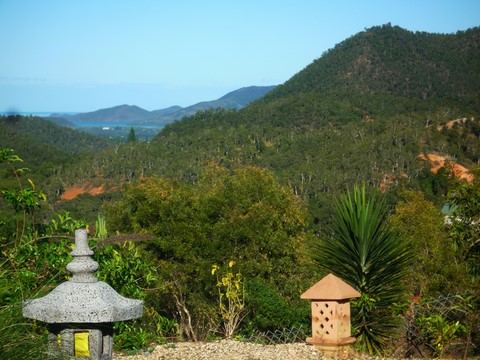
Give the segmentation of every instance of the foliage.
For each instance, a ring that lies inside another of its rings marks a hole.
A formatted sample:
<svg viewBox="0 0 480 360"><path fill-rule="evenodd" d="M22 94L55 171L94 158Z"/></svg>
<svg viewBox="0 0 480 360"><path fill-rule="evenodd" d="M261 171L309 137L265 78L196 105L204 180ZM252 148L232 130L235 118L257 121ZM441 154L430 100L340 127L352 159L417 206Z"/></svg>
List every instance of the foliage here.
<svg viewBox="0 0 480 360"><path fill-rule="evenodd" d="M0 299L4 303L10 303L46 293L59 283L68 279L69 275L65 267L72 259L70 253L72 249L72 233L75 229L85 226L83 222L71 218L69 213L63 215L58 213L58 220L52 219L50 224L42 229L41 233L34 233L31 229L11 244L7 243L0 246L0 259L4 261L6 271L1 280L11 279L2 283L2 291Z"/></svg>
<svg viewBox="0 0 480 360"><path fill-rule="evenodd" d="M467 294L463 296L457 294L457 298L460 300L460 304L455 308L465 313L463 323L465 327L467 338L467 345L464 354L464 358L467 357L470 345L478 344L480 340L480 297L477 291L477 294Z"/></svg>
<svg viewBox="0 0 480 360"><path fill-rule="evenodd" d="M100 280L104 281L109 284L118 292L126 297L141 299L145 299L147 295L147 290L155 285L157 280L157 269L148 261L149 255L143 251L140 246L131 241L127 241L116 244L104 246L97 248L96 257L99 264L99 270L97 276Z"/></svg>
<svg viewBox="0 0 480 360"><path fill-rule="evenodd" d="M144 250L142 246L132 241L125 241L97 248L96 257L99 264L98 278L112 286L118 293L128 298L141 299L145 301L145 315L140 319L115 323L114 327L115 333L115 345L117 349L143 349L154 343L158 343L162 339L176 334L177 328L176 323L160 315L149 299L157 295L154 289L158 281L158 272L153 260ZM99 223L105 221L99 216Z"/></svg>
<svg viewBox="0 0 480 360"><path fill-rule="evenodd" d="M212 275L217 274L217 281L216 286L218 290L219 299L218 300L219 311L223 322L224 337L230 339L236 331L246 314L245 301L245 291L243 278L241 272L233 273L232 267L236 264L232 259L228 264L229 270L220 275L221 267L215 264L212 267Z"/></svg>
<svg viewBox="0 0 480 360"><path fill-rule="evenodd" d="M0 164L4 162L7 166L9 171L15 177L15 187L0 189L0 198L3 198L7 205L10 205L15 210L17 222L16 226L17 230L17 241L20 234L23 234L27 225L27 216L30 216L32 224L35 227L35 219L33 215L34 210L40 207L40 203L46 200L46 196L43 192L36 189L32 180L30 179L23 180L22 175L29 169L17 167L15 164L23 161L18 155L14 154L13 149L7 148L0 148ZM22 219L18 218L18 214L22 214ZM20 227L20 223L22 223L21 229ZM25 184L26 181L29 185Z"/></svg>
<svg viewBox="0 0 480 360"><path fill-rule="evenodd" d="M46 195L43 193L36 190L33 182L29 179L30 187L26 188L10 190L5 190L0 193L9 205L13 206L16 212L20 212L31 213L36 208L40 207L40 202L46 200Z"/></svg>
<svg viewBox="0 0 480 360"><path fill-rule="evenodd" d="M36 360L41 360L45 359L47 350L46 337L40 335L41 333L36 324L23 319L21 309L21 304L6 304L0 301L0 353L2 359L19 360L29 359ZM3 278L3 274L0 274L0 278Z"/></svg>
<svg viewBox="0 0 480 360"><path fill-rule="evenodd" d="M17 231L0 241L0 261L1 265L0 280L0 330L11 339L0 337L0 345L5 354L11 353L13 358L27 358L32 348L24 343L25 338L37 345L43 342L41 333L35 322L21 320L21 300L42 296L62 282L67 280L70 276L66 270L66 266L72 259L70 254L73 244L72 235L76 229L86 227L83 221L74 219L70 212L59 213L46 224L31 226L26 216L23 217L23 223ZM138 246L131 242L124 242L117 245L109 245L97 248L96 254L101 265L101 270L98 275L99 279L105 280L125 296L147 299L150 286L156 285L156 269ZM174 322L160 315L147 301L146 316L140 320L115 324L115 343L118 348L142 348L165 337L176 333L177 326ZM96 224L96 234L100 240L107 237L105 220L102 216L98 216ZM1 159L13 163L22 160L9 149L1 151ZM23 211L25 215L32 215L32 211L23 206L16 211ZM44 349L43 345L34 357L43 359L44 355L39 355ZM25 345L24 349L12 345L12 339L19 344ZM18 322L19 326L13 326L7 316ZM22 186L21 179L17 178L18 187ZM5 193L13 191L8 188ZM14 167L12 171L19 172ZM95 247L94 240L91 246Z"/></svg>
<svg viewBox="0 0 480 360"><path fill-rule="evenodd" d="M403 301L402 283L407 271L412 255L406 242L395 232L391 229L386 220L386 209L383 201L375 196L367 197L365 187L355 186L353 190L345 194L336 203L336 215L331 226L331 232L332 236L320 241L315 249L316 260L320 267L336 275L354 287L362 294L361 298L353 303L353 325L356 330L359 343L371 353L381 353L385 346L387 338L392 335L398 322L394 312L394 307Z"/></svg>
<svg viewBox="0 0 480 360"><path fill-rule="evenodd" d="M435 356L460 358L463 352L463 359L467 359L471 355L479 354L476 347L480 334L480 328L478 324L478 307L479 301L478 292L474 293L469 291L460 296L451 294L419 299L411 303L410 308L405 319L406 335L408 348L405 357L411 357L417 351L422 357Z"/></svg>
<svg viewBox="0 0 480 360"><path fill-rule="evenodd" d="M242 275L246 278L262 278L275 286L284 298L296 297L300 291L296 287L301 285L305 263L304 249L307 236L304 231L305 221L305 211L300 201L287 189L278 184L271 173L261 169L250 167L241 167L232 171L212 165L195 185L156 178L147 178L127 188L123 199L109 209L108 223L111 230L123 232L150 233L158 236L158 240L149 243L147 248L158 260L161 283L166 285L165 293L162 297L162 307L179 322L182 333L189 339L200 339L200 334L207 335L209 327L214 327L212 321L215 308L214 290L209 271L212 263L224 263L234 257L242 266Z"/></svg>
<svg viewBox="0 0 480 360"><path fill-rule="evenodd" d="M431 347L436 355L442 358L445 350L453 341L464 333L466 329L459 321L452 322L437 314L420 317L417 322L420 324L420 331L423 337Z"/></svg>
<svg viewBox="0 0 480 360"><path fill-rule="evenodd" d="M463 182L459 182L455 189L451 190L448 195L447 200L454 210L451 217L450 228L450 235L453 241L454 248L466 262L469 271L474 281L480 280L480 178L479 180L480 171L477 170L475 180L471 183Z"/></svg>
<svg viewBox="0 0 480 360"><path fill-rule="evenodd" d="M18 155L14 154L12 149L2 148L0 152L0 163L6 163L15 180L12 186L4 188L1 193L7 204L11 205L16 213L22 213L22 217L16 217L17 225L15 230L2 232L0 240L0 354L12 359L44 359L46 354L46 342L35 322L28 321L22 318L21 309L22 300L43 293L65 276L64 268L68 258L67 247L64 236L59 232L66 224L68 219L60 217L61 225L55 221L44 227L36 226L33 217L34 210L40 206L40 200L46 200L45 195L35 188L31 180L27 180L29 187L25 187L22 176L26 168L16 168L15 163L23 161Z"/></svg>
<svg viewBox="0 0 480 360"><path fill-rule="evenodd" d="M246 287L247 295L245 301L248 312L244 321L243 332L247 334L251 334L257 332L273 332L281 329L299 327L309 325L311 320L311 312L310 305L298 298L288 299L283 296L275 286L263 279L255 278L246 282Z"/></svg>
<svg viewBox="0 0 480 360"><path fill-rule="evenodd" d="M400 232L411 246L414 257L405 283L409 294L427 298L441 294L458 293L465 291L469 286L464 264L451 248L451 243L444 225L444 219L439 208L425 198L423 193L411 190L406 190L400 193L401 200L395 207L395 211L389 219L390 224L395 230Z"/></svg>
<svg viewBox="0 0 480 360"><path fill-rule="evenodd" d="M136 142L136 140L135 131L133 127L131 127L127 140L127 142Z"/></svg>

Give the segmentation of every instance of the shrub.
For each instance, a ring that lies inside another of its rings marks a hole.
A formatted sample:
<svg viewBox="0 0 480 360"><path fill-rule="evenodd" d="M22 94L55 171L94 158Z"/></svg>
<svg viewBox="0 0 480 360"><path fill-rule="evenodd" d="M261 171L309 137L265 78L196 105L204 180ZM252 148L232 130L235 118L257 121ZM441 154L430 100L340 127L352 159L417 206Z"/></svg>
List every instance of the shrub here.
<svg viewBox="0 0 480 360"><path fill-rule="evenodd" d="M393 314L397 305L402 302L404 296L402 281L407 272L412 256L408 244L391 228L386 220L387 211L384 201L375 196L367 197L366 189L355 186L353 191L347 193L336 202L336 214L330 229L332 236L324 239L318 243L315 249L316 260L320 267L336 275L357 289L362 295L360 299L352 302L353 324L358 342L362 346L370 353L380 354L385 348L387 339L395 333L399 319Z"/></svg>

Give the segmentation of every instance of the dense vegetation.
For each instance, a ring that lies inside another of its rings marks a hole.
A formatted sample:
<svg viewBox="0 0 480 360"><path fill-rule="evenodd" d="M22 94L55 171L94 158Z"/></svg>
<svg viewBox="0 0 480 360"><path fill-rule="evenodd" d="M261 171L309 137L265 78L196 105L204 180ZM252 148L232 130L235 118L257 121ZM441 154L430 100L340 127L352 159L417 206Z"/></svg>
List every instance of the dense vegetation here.
<svg viewBox="0 0 480 360"><path fill-rule="evenodd" d="M227 293L219 284L233 285L246 291L234 293L236 316L244 320L234 329L242 334L309 323L308 304L299 301L299 294L331 270L366 294L353 307L356 312L354 330L365 349L374 352L389 352L392 339L406 335L383 330L411 315L410 308L447 293L462 294L462 318L449 318L427 311L421 319L413 319L418 333L414 339L403 337L405 345L439 355L459 337L465 345L478 342L479 269L478 208L480 201L480 175L474 171L480 162L480 55L480 28L449 35L414 33L388 25L369 29L342 42L275 90L241 110L208 110L166 126L152 141L109 144L100 139L62 129L37 118L7 117L1 119L0 145L7 149L2 159L0 253L2 268L1 304L13 304L26 297L33 296L63 279L69 239L64 237L76 226L90 225L102 271L98 276L113 285L122 295L145 299L147 316L140 321L117 324L116 343L123 348L138 348L171 336L197 340L219 335L230 336L227 312L220 301ZM339 254L338 248L353 241L381 252L383 269L350 255L346 260L315 265L312 255L316 248L319 260L326 254ZM73 185L103 185L106 192L98 196L85 194L67 202L59 199ZM356 183L365 186L362 200L341 208L341 200ZM446 166L434 174L419 154L435 154L446 158ZM462 164L477 176L470 184L455 178L452 164ZM409 269L403 261L391 267L384 246L399 256L414 255ZM447 202L454 211L451 223L445 223L441 210ZM368 225L380 229L379 237L356 231ZM351 279L340 265L360 270ZM394 280L398 286L379 286L378 281ZM369 208L378 196L382 196L381 207ZM13 154L18 154L32 171L27 171ZM46 280L55 279L50 284L34 277L40 271ZM408 247L395 248L396 240Z"/></svg>

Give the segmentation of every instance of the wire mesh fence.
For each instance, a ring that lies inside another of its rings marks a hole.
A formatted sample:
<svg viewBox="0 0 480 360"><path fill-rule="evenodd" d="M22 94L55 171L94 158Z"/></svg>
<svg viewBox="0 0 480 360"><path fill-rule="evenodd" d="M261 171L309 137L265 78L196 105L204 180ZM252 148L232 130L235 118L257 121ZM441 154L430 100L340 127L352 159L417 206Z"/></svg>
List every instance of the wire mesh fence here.
<svg viewBox="0 0 480 360"><path fill-rule="evenodd" d="M469 308L465 301L473 294L466 293L459 295L451 294L434 298L427 301L419 301L413 302L409 310L403 318L403 324L404 344L398 352L407 357L415 355L426 356L433 353L438 353L439 345L435 341L443 336L445 352L463 354L467 352L479 352L478 344L475 344L470 335L475 332L480 333L480 322L472 321L472 317L478 316L473 308ZM267 345L284 344L303 342L310 336L310 326L300 326L264 332L255 331L249 337L243 337L241 341L259 343ZM442 319L443 330L441 327L432 329L432 323L425 321L432 318ZM452 326L457 323L464 327L459 327L457 333L453 333ZM432 333L436 336L432 340Z"/></svg>
<svg viewBox="0 0 480 360"><path fill-rule="evenodd" d="M470 292L463 294L450 294L431 299L423 302L413 302L409 310L404 318L404 329L406 348L405 352L407 356L418 354L423 356L425 352L437 354L440 352L461 353L466 353L469 351L476 351L476 345L472 340L471 334L480 331L480 325L475 319L476 314L474 308L469 305L468 299L472 299Z"/></svg>
<svg viewBox="0 0 480 360"><path fill-rule="evenodd" d="M298 326L300 327L284 328L280 330L261 332L255 331L250 337L245 337L241 340L248 342L260 343L265 345L286 344L292 343L305 342L307 335L308 330L306 326Z"/></svg>

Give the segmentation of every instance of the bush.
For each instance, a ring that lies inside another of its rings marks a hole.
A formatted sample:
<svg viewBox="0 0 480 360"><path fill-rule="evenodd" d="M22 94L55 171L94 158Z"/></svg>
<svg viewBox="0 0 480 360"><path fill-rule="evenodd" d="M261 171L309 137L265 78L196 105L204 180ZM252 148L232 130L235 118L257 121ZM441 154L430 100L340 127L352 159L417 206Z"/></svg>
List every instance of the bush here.
<svg viewBox="0 0 480 360"><path fill-rule="evenodd" d="M249 333L256 331L264 332L267 331L273 331L284 328L291 328L295 326L309 325L310 321L310 304L304 301L290 301L281 295L279 289L262 279L257 278L246 282L246 306L249 311L244 321L243 331Z"/></svg>
<svg viewBox="0 0 480 360"><path fill-rule="evenodd" d="M116 349L131 350L145 349L153 343L158 343L168 337L175 336L178 330L178 326L175 321L160 315L155 308L155 298L159 294L154 290L158 283L159 279L157 270L154 262L141 244L130 241L123 241L118 243L97 247L96 255L99 265L98 278L111 286L120 294L125 297L145 300L144 315L139 319L115 323L114 327L115 345Z"/></svg>

